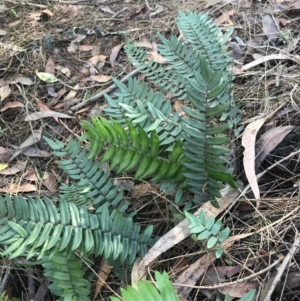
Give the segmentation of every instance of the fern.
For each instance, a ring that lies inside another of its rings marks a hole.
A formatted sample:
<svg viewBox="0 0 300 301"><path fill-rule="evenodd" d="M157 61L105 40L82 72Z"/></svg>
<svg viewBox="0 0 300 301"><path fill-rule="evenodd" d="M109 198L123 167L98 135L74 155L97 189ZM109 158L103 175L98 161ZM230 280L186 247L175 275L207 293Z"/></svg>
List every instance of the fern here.
<svg viewBox="0 0 300 301"><path fill-rule="evenodd" d="M81 301L89 301L90 288L91 286L89 281L82 279L85 273L77 257L72 253L64 252L60 252L49 258L49 256L44 256L43 260L44 274L52 284L48 287L54 295L59 296L63 296L65 292L63 291L67 290L70 295L70 298L76 298Z"/></svg>
<svg viewBox="0 0 300 301"><path fill-rule="evenodd" d="M126 290L121 288L122 296L124 301L130 301L137 300L141 301L145 300L150 301L180 301L180 300L175 291L169 278L167 273L160 274L159 272L155 272L155 274L157 289L150 281L137 281L137 290L130 286L127 286ZM110 297L111 301L121 301L120 299L115 297Z"/></svg>
<svg viewBox="0 0 300 301"><path fill-rule="evenodd" d="M172 107L170 101L165 101L163 105L163 98L161 93L154 93L144 81L138 83L137 80L130 77L128 81L128 87L116 79L114 81L120 92L115 94L119 98L115 101L108 95L104 95L110 107L104 109L105 114L111 117L124 127L126 126L126 119L128 119L134 124L138 124L148 133L154 130L157 132L159 139L161 145L167 145L170 147L180 136L181 128L179 112L172 113Z"/></svg>
<svg viewBox="0 0 300 301"><path fill-rule="evenodd" d="M46 141L53 150L52 154L58 157L67 156L67 160L57 162L61 169L75 181L72 186L62 185L61 190L64 196L78 206L89 204L96 208L97 208L104 204L108 207L112 206L115 208L120 208L124 204L123 199L123 191L119 191L105 172L96 164L94 164L93 160L89 159L86 151L81 149L81 145L76 141L71 139L66 146L61 142L57 140L53 141L44 136Z"/></svg>
<svg viewBox="0 0 300 301"><path fill-rule="evenodd" d="M200 234L197 236L197 240L207 240L206 247L208 249L212 249L210 248L216 247L215 254L217 258L220 258L223 252L223 250L219 245L227 239L230 233L230 229L227 227L221 231L222 226L222 222L219 220L215 222L215 217L211 215L208 219L202 209L198 217L188 212L184 212L186 216L189 221L189 227L192 234Z"/></svg>
<svg viewBox="0 0 300 301"><path fill-rule="evenodd" d="M133 223L130 218L124 218L118 210L110 214L107 208L103 207L101 213L90 214L84 205L78 208L72 203L68 203L61 197L59 200L59 208L55 207L50 199L46 198L42 200L38 197L25 199L21 196L9 197L7 194L4 198L0 195L0 236L0 246L10 245L0 254L14 258L20 256L26 256L28 259L34 256L38 255L37 260L50 253L50 257L58 251L63 251L69 249L73 251L78 248L81 250L81 254L88 254L92 251L97 255L102 255L107 259L110 255L114 259L118 257L123 262L127 259L130 263L134 261L138 250L142 256L146 253L147 246L152 232L152 226L149 227L140 235L140 226Z"/></svg>
<svg viewBox="0 0 300 301"><path fill-rule="evenodd" d="M184 184L185 177L182 175L186 170L182 163L185 159L182 155L183 151L181 142L178 140L173 150L169 155L168 158L164 158L160 155L159 142L158 136L155 131L151 131L150 139L140 125L136 128L128 121L128 131L125 131L115 120L112 124L103 118L93 118L93 124L86 121L82 122L82 126L86 131L82 138L90 141L89 147L91 148L91 156L98 154L104 147L107 143L107 149L103 154L100 161L102 163L110 161L110 169L118 167L117 172L120 173L131 171L136 168L135 177L140 179L152 176L152 181L158 181L162 179L171 179L175 182Z"/></svg>
<svg viewBox="0 0 300 301"><path fill-rule="evenodd" d="M176 293L167 273L166 272L160 273L156 271L155 274L155 279L156 281L155 285L148 281L138 281L136 289L128 285L126 289L121 289L122 297L122 301L179 301L181 300ZM253 301L255 297L256 290L252 290L244 295L239 301ZM231 301L231 298L227 293L223 301ZM115 297L110 297L111 301L121 301L120 299ZM215 301L221 301L219 298Z"/></svg>

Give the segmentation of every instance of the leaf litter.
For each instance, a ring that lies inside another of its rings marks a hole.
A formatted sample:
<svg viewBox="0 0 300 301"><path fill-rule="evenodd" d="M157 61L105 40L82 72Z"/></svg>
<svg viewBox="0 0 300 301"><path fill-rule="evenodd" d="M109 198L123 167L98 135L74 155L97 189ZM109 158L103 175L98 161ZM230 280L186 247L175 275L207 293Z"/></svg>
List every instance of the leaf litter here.
<svg viewBox="0 0 300 301"><path fill-rule="evenodd" d="M252 155L249 165L257 177L256 167L263 171L299 148L299 136L297 129L299 121L298 110L300 99L297 84L299 64L298 37L299 27L294 10L300 8L300 1L275 1L274 5L252 1L215 0L202 3L186 2L180 6L172 1L161 3L151 10L143 2L128 1L96 7L89 5L50 3L47 11L39 8L24 8L26 13L31 13L30 18L24 20L11 16L1 21L0 73L6 72L5 82L0 82L0 88L5 87L0 95L1 115L0 126L6 129L1 136L0 157L3 164L13 167L19 162L25 162L28 155L41 155L41 159L35 157L33 162L27 161L27 166L37 163L40 175L50 175L49 191L55 194L57 166L53 164L48 149L43 147L43 139L33 139L30 125L36 130L51 132L51 137L67 141L71 133L80 135L77 118L67 113L68 107L63 105L67 101L82 102L90 96L110 87L112 75L120 79L131 72L131 67L123 53L121 45L125 42L119 29L126 31L125 35L133 42L149 51L148 58L164 64L164 59L156 50L156 31L164 35L179 34L172 22L177 15L178 8L183 10L209 12L211 17L219 23L222 30L233 22L235 29L231 42L236 67L235 98L242 101L241 112L243 116L242 122L261 117L261 113L275 111L282 99L288 102L281 115L274 115L269 123L264 123L251 143ZM174 262L170 259L166 265L161 258L183 257L188 264L185 268L185 274L177 274L177 284L196 285L189 278L201 279L208 270L213 284L227 283L258 272L276 259L275 254L282 254L290 242L280 235L284 229L287 238L293 236L293 229L299 229L299 213L287 216L288 212L295 210L297 203L299 172L297 158L290 158L278 166L277 172L266 173L259 183L261 207L256 208L252 193L247 190L239 201L249 206L247 211L238 210L239 206L233 206L235 199L223 212L214 212L225 224L238 231L232 244L228 245L229 255L224 256L223 267L229 270L231 258L239 263L240 272L229 276L221 274L219 263L208 254L200 255L199 245L192 244L186 236L184 242L168 241L168 249L159 249L161 257L154 256L149 268L171 270ZM132 208L143 214L143 224L157 222L157 229L162 231L162 237L171 231L175 223L165 210L169 204L156 186L147 182L143 184L134 182L125 196L132 202ZM17 193L40 192L40 182L32 183L19 182L19 178L24 170L11 175L3 175L7 184L1 183L2 192ZM201 289L201 291L228 293L240 295L243 288L251 288L251 281L244 281L242 285L237 283L214 289ZM36 69L54 75L47 84L34 76ZM81 121L89 116L91 108L86 106L74 111ZM267 226L261 237L253 236L249 240L246 235L253 229L260 229ZM29 137L34 143L23 148L17 157L12 157L26 141L23 137ZM41 37L49 33L54 47L46 47L46 42L41 42ZM238 153L236 159L243 169L241 143L237 142ZM24 87L28 101L24 99L15 86L16 82ZM181 104L176 99L172 102L174 111L180 111ZM22 72L18 72L16 55L23 61ZM183 294L189 300L193 291L190 287ZM296 256L290 267L297 273L297 260ZM9 8L18 11L16 4L5 1ZM93 21L101 18L101 28L96 27ZM89 88L90 80L96 81L95 87ZM46 119L41 109L49 111ZM250 183L247 177L243 179L245 185ZM105 106L103 99L99 99L100 106ZM250 148L250 142L245 141L246 148ZM283 175L284 170L289 171L288 176ZM81 87L75 92L71 87ZM127 4L129 9L121 11ZM46 65L52 63L50 71ZM121 189L128 182L122 182ZM218 283L216 271L220 274ZM18 33L20 38L12 38ZM280 219L280 224L272 225ZM276 294L281 295L280 287ZM216 11L219 4L222 9ZM110 274L106 282L111 281ZM203 286L212 286L207 282ZM267 270L262 277L267 277ZM282 65L284 72L279 71ZM100 291L105 290L105 284Z"/></svg>

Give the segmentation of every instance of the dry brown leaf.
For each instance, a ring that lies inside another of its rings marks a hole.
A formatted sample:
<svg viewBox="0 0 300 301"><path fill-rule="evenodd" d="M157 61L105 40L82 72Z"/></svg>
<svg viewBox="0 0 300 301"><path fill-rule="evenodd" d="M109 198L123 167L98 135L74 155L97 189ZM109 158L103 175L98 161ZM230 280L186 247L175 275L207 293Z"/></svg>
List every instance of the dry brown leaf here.
<svg viewBox="0 0 300 301"><path fill-rule="evenodd" d="M221 25L222 23L226 22L228 23L230 19L229 17L233 15L235 12L234 10L230 10L230 11L225 12L219 17L214 20L217 25Z"/></svg>
<svg viewBox="0 0 300 301"><path fill-rule="evenodd" d="M34 130L32 134L18 147L21 149L31 146L37 142L41 140L42 132L42 128L41 128L37 130Z"/></svg>
<svg viewBox="0 0 300 301"><path fill-rule="evenodd" d="M174 286L176 290L177 294L184 298L186 298L189 296L190 292L195 284L200 278L203 274L204 275L209 267L214 261L216 259L213 251L207 253L201 257L195 262L189 266L189 268L182 273L175 281L174 284L179 284ZM184 284L186 286L180 286L180 284Z"/></svg>
<svg viewBox="0 0 300 301"><path fill-rule="evenodd" d="M115 61L118 55L124 44L125 43L123 43L116 45L112 50L110 56L109 60L110 60L111 65L114 69L115 64Z"/></svg>
<svg viewBox="0 0 300 301"><path fill-rule="evenodd" d="M55 193L57 192L56 185L56 176L52 173L45 173L43 177L43 179L42 183L51 193Z"/></svg>
<svg viewBox="0 0 300 301"><path fill-rule="evenodd" d="M91 64L95 66L99 61L101 62L105 62L107 57L108 56L102 55L97 55L95 56L94 56L88 60Z"/></svg>
<svg viewBox="0 0 300 301"><path fill-rule="evenodd" d="M276 18L269 16L271 15L266 15L262 17L263 31L270 42L274 43L278 38L279 33L279 29L278 21L274 19Z"/></svg>
<svg viewBox="0 0 300 301"><path fill-rule="evenodd" d="M3 193L15 194L17 193L24 192L28 192L37 191L38 189L38 187L36 185L32 184L21 184L20 186L12 184L11 185L0 188L0 192Z"/></svg>
<svg viewBox="0 0 300 301"><path fill-rule="evenodd" d="M100 7L100 11L101 10L104 12L106 12L113 15L116 13L110 9L108 5L100 5L99 9Z"/></svg>
<svg viewBox="0 0 300 301"><path fill-rule="evenodd" d="M0 87L0 101L2 101L8 97L11 93L11 90L9 86L7 85L8 86L4 86Z"/></svg>
<svg viewBox="0 0 300 301"><path fill-rule="evenodd" d="M58 66L57 69L59 69L62 73L68 77L72 76L71 75L71 70L69 68L65 67L58 68Z"/></svg>
<svg viewBox="0 0 300 301"><path fill-rule="evenodd" d="M0 112L3 112L7 110L8 109L20 107L24 107L25 106L21 103L17 101L12 101L14 102L7 102L0 110Z"/></svg>
<svg viewBox="0 0 300 301"><path fill-rule="evenodd" d="M157 4L155 10L156 11L154 11L149 14L150 16L154 16L158 14L163 11L164 11L164 6L159 4Z"/></svg>
<svg viewBox="0 0 300 301"><path fill-rule="evenodd" d="M27 163L25 162L19 162L13 166L7 168L0 171L0 174L3 175L13 175L18 173L24 170L26 166Z"/></svg>
<svg viewBox="0 0 300 301"><path fill-rule="evenodd" d="M149 53L147 57L148 60L151 60L160 64L164 64L166 63L166 59L162 57L159 53L153 51Z"/></svg>
<svg viewBox="0 0 300 301"><path fill-rule="evenodd" d="M249 182L249 184L253 192L256 199L260 199L260 194L257 180L255 172L255 148L256 136L259 130L266 120L267 118L266 117L255 121L249 124L245 129L242 138L242 146L245 148L244 153L243 164L246 176Z"/></svg>
<svg viewBox="0 0 300 301"><path fill-rule="evenodd" d="M91 51L93 48L93 46L91 45L80 45L79 48L80 51Z"/></svg>
<svg viewBox="0 0 300 301"><path fill-rule="evenodd" d="M11 81L10 80L10 84L22 83L20 84L25 85L29 86L32 85L33 85L33 82L30 78L26 77L18 76L17 78Z"/></svg>
<svg viewBox="0 0 300 301"><path fill-rule="evenodd" d="M71 53L75 53L77 51L78 47L74 42L75 41L71 42L67 49L68 52Z"/></svg>
<svg viewBox="0 0 300 301"><path fill-rule="evenodd" d="M278 145L285 137L287 135L296 127L294 126L282 126L284 127L280 127L272 129L268 131L261 137L260 142L256 147L256 155L257 153L255 164L255 169L257 173L258 169L261 165L264 160Z"/></svg>
<svg viewBox="0 0 300 301"><path fill-rule="evenodd" d="M22 154L31 157L38 157L47 158L51 156L51 152L50 154L49 152L37 149L37 147L33 146L31 147L29 147L21 151Z"/></svg>
<svg viewBox="0 0 300 301"><path fill-rule="evenodd" d="M141 196L149 195L153 194L154 191L159 191L159 185L155 184L150 184L147 182L141 184L135 185L130 189L131 196L135 198L139 198Z"/></svg>
<svg viewBox="0 0 300 301"><path fill-rule="evenodd" d="M98 273L97 281L94 294L93 300L95 300L100 292L108 277L113 267L108 264L106 260L102 259L102 261L101 261Z"/></svg>
<svg viewBox="0 0 300 301"><path fill-rule="evenodd" d="M91 80L98 81L96 82L104 83L110 80L111 80L112 76L102 75L92 75L88 78Z"/></svg>
<svg viewBox="0 0 300 301"><path fill-rule="evenodd" d="M38 107L40 111L51 111L48 106L44 104L41 100L36 97L35 99L37 104L37 108Z"/></svg>
<svg viewBox="0 0 300 301"><path fill-rule="evenodd" d="M7 32L5 30L1 29L0 30L0 36L3 36L7 34Z"/></svg>
<svg viewBox="0 0 300 301"><path fill-rule="evenodd" d="M174 108L180 115L181 116L186 116L186 115L182 108L182 104L183 105L185 104L181 101L177 100L177 102L176 100L174 104Z"/></svg>
<svg viewBox="0 0 300 301"><path fill-rule="evenodd" d="M44 118L52 117L65 118L75 118L66 114L61 113L53 111L42 111L40 112L36 112L28 115L25 119L25 121L31 121L38 120Z"/></svg>
<svg viewBox="0 0 300 301"><path fill-rule="evenodd" d="M46 63L45 70L45 72L50 74L55 75L55 63L54 61L50 56Z"/></svg>
<svg viewBox="0 0 300 301"><path fill-rule="evenodd" d="M0 147L0 161L5 162L9 162L13 155L14 150L2 147Z"/></svg>

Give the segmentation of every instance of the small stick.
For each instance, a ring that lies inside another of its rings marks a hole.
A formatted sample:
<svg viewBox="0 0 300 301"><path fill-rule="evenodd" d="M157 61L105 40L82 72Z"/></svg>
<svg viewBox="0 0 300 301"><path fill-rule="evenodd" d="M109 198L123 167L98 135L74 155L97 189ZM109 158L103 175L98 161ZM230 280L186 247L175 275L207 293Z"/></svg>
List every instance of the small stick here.
<svg viewBox="0 0 300 301"><path fill-rule="evenodd" d="M264 301L269 301L276 286L280 280L283 273L286 268L286 267L294 255L296 252L297 254L297 249L299 249L300 237L299 233L297 232L295 236L295 238L294 243L289 252L286 256L279 268L277 269L277 273L265 298Z"/></svg>
<svg viewBox="0 0 300 301"><path fill-rule="evenodd" d="M105 95L103 94L109 93L118 87L114 84L104 90L92 96L85 101L82 102L70 108L71 111L67 113L71 114L76 112L84 107L85 107L91 104L97 100L102 98ZM139 71L140 70L136 69L134 70L128 74L122 79L121 80L122 83L126 82L130 76L133 76L139 73Z"/></svg>

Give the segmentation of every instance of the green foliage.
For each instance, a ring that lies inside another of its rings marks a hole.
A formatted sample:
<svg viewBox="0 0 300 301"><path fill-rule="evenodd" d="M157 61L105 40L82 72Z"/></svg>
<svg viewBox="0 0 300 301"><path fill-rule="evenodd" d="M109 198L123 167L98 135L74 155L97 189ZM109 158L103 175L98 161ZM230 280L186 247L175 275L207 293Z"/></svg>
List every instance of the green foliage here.
<svg viewBox="0 0 300 301"><path fill-rule="evenodd" d="M200 204L209 201L218 206L216 198L221 197L220 191L226 182L235 187L226 157L229 151L226 145L229 140L228 130L237 124L240 117L236 115L239 108L233 102L231 64L227 42L230 32L223 34L206 15L191 13L186 15L180 12L177 23L185 38L181 41L173 35L169 40L160 35L158 49L168 64L163 64L148 60L147 53L129 42L124 49L133 65L146 75L146 79L156 86L154 91L146 82L130 78L127 87L119 81L114 79L119 90L114 97L105 96L110 107L104 110L105 114L114 119L97 118L81 123L86 132L81 138L86 142L88 151L80 149L82 144L72 139L65 145L57 140L45 139L53 150L53 155L61 159L57 164L72 180L71 185L61 184L60 195L55 199L34 197L10 196L0 197L0 239L1 255L13 258L24 255L28 259L36 256L38 260L43 259L46 277L52 282L50 289L64 301L89 300L89 283L83 279L84 271L73 253L78 248L82 256L93 253L115 262L132 264L138 251L144 257L152 232L152 225L141 232L141 227L125 214L130 203L124 200L123 193L111 180L100 164L109 163L109 169L121 173L134 172L134 179L150 179L154 182L161 182L161 190L169 193L176 188L175 203L184 202L183 194L188 191L192 194L194 203ZM130 287L122 291L124 300L179 300L166 273L162 274L155 272L157 289L148 281L138 283L138 291ZM198 218L187 212L186 216L190 220L192 233L199 233L198 239L207 240L206 248L216 247L216 257L222 256L222 249L217 247L229 236L229 228L221 230L222 224L212 218L207 218L203 212ZM171 93L173 97L184 101L184 117L173 111L171 102L164 100L162 92Z"/></svg>
<svg viewBox="0 0 300 301"><path fill-rule="evenodd" d="M90 204L95 208L101 207L104 203L107 207L111 206L120 209L124 203L123 198L123 191L118 191L118 189L112 182L104 171L90 159L86 151L81 149L80 143L72 139L68 143L66 146L61 142L57 140L54 141L44 137L46 141L53 150L52 154L60 158L66 156L68 160L62 160L57 162L61 169L75 181L71 187L64 185L60 188L66 198L76 204L77 206Z"/></svg>
<svg viewBox="0 0 300 301"><path fill-rule="evenodd" d="M49 287L52 293L58 296L64 296L59 300L64 300L78 298L74 300L86 301L90 300L89 296L90 292L90 282L83 278L85 273L81 264L78 258L73 253L63 252L58 252L50 258L49 256L44 256L43 260L44 274L52 283Z"/></svg>
<svg viewBox="0 0 300 301"><path fill-rule="evenodd" d="M162 179L171 179L175 182L182 183L186 178L182 175L187 169L181 164L184 160L183 155L182 143L179 139L171 152L166 159L160 153L160 148L158 136L156 132L152 131L149 138L144 130L139 125L136 129L131 122L127 121L128 129L126 132L115 120L112 124L103 118L93 118L93 124L86 121L81 124L86 131L82 138L90 141L89 147L91 150L90 158L101 152L106 144L107 148L101 157L100 164L110 161L110 169L118 167L117 172L122 173L131 171L136 168L135 178L143 179L152 176L152 181L158 181Z"/></svg>
<svg viewBox="0 0 300 301"><path fill-rule="evenodd" d="M180 138L181 127L180 120L181 119L178 112L172 113L172 104L168 101L163 102L163 98L162 93L156 93L143 81L139 83L136 79L130 77L128 81L128 87L116 79L113 80L120 91L114 95L119 98L115 101L108 95L104 95L110 107L104 109L105 114L116 120L123 127L127 126L126 118L130 120L133 124L137 124L144 129L146 133L155 130L158 135L160 145L165 145L169 147L173 145L176 139Z"/></svg>
<svg viewBox="0 0 300 301"><path fill-rule="evenodd" d="M63 251L69 249L72 251L79 248L82 254L88 254L92 251L97 255L102 255L107 259L110 255L114 259L119 257L122 262L126 260L132 263L135 259L137 251L140 251L142 256L145 254L152 231L152 226L148 227L144 232L140 234L140 226L133 223L131 218L123 217L119 211L115 210L110 214L107 208L103 207L101 212L90 214L85 206L76 207L73 203L66 202L64 198L60 196L59 203L59 208L55 207L52 201L48 198L41 199L37 197L25 199L21 196L11 197L7 194L4 198L0 195L0 245L5 246L10 245L0 254L3 256L9 255L10 258L15 258L19 256L26 256L28 259L34 256L38 255L38 260L49 254L50 257L58 251Z"/></svg>
<svg viewBox="0 0 300 301"><path fill-rule="evenodd" d="M154 286L151 282L147 281L137 281L137 290L131 286L127 286L127 288L121 290L123 301L144 301L142 300L149 301L180 301L180 300L175 291L169 278L167 273L160 274L159 272L155 272L156 286ZM111 301L121 301L120 299L115 297L110 297Z"/></svg>
<svg viewBox="0 0 300 301"><path fill-rule="evenodd" d="M129 286L125 289L121 289L122 297L122 301L180 301L179 297L176 293L174 288L166 272L160 273L156 271L155 274L155 278L156 282L155 285L148 281L137 281L137 290L131 286ZM253 301L255 297L256 290L252 290L244 295L239 301ZM231 301L231 298L227 293L223 301ZM121 301L121 299L114 297L110 297L111 301ZM218 297L215 301L221 301Z"/></svg>
<svg viewBox="0 0 300 301"><path fill-rule="evenodd" d="M231 230L227 227L221 231L222 226L222 222L220 220L216 221L214 216L211 216L208 218L203 210L201 210L199 216L194 215L188 212L184 212L186 216L189 221L189 227L192 234L198 234L197 239L201 241L204 240L206 241L206 248L208 249L215 248L215 254L217 258L220 258L223 252L222 247L218 246L228 238Z"/></svg>

